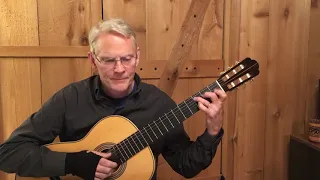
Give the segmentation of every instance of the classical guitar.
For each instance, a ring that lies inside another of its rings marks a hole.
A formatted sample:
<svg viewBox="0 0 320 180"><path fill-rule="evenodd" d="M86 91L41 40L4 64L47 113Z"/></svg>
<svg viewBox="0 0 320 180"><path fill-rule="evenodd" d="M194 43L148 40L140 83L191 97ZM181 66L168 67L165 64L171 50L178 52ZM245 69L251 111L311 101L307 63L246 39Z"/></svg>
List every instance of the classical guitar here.
<svg viewBox="0 0 320 180"><path fill-rule="evenodd" d="M148 144L156 143L157 139L173 129L176 125L181 123L194 114L199 111L196 102L191 99L195 96L199 96L208 91L212 91L217 88L221 89L226 92L231 91L250 80L259 74L259 64L254 59L246 58L221 74L219 78L214 82L176 106L161 117L148 124L141 129L139 129L127 118L120 116L109 116L102 119L98 122L95 125L83 139L72 142L60 142L48 144L45 146L53 151L64 152L75 152L85 150L93 150L101 152L111 152L112 154L111 160L118 162L119 166L117 169L109 179L129 180L136 179L142 180L149 179L153 176L156 166L154 156ZM82 179L78 177L70 175L61 177L45 177L41 178L27 177L20 177L16 175L16 180L38 180L67 179L69 180ZM104 135L107 131L107 135L101 136L102 131Z"/></svg>

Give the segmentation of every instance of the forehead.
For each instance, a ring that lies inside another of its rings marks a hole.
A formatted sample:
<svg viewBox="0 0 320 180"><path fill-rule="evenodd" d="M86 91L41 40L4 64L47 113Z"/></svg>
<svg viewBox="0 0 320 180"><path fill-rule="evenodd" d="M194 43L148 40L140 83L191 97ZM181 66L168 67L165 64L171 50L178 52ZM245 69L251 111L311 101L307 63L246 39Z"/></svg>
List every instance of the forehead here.
<svg viewBox="0 0 320 180"><path fill-rule="evenodd" d="M134 45L134 43L132 39L116 33L110 33L106 34L101 34L98 39L98 48L100 53L98 54L102 55L117 56L121 56L130 54L135 53L136 49Z"/></svg>

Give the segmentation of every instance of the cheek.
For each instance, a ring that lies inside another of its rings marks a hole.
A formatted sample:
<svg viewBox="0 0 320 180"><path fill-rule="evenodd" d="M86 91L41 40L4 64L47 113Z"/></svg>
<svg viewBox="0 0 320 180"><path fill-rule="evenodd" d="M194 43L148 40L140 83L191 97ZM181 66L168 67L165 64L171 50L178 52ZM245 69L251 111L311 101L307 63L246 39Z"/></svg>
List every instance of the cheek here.
<svg viewBox="0 0 320 180"><path fill-rule="evenodd" d="M97 68L100 74L104 75L109 73L109 75L111 71L112 73L112 69L108 69L106 68L101 66L97 66Z"/></svg>
<svg viewBox="0 0 320 180"><path fill-rule="evenodd" d="M125 71L131 76L133 76L135 73L135 68L129 68Z"/></svg>

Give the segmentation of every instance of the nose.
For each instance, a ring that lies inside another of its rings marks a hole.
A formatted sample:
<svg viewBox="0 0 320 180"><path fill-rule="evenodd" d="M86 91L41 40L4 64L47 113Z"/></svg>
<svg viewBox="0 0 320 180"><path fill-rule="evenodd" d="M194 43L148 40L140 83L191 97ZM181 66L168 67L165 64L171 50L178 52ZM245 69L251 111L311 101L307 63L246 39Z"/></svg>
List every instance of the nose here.
<svg viewBox="0 0 320 180"><path fill-rule="evenodd" d="M125 71L124 67L121 62L122 61L118 60L115 62L114 69L114 71L120 73Z"/></svg>

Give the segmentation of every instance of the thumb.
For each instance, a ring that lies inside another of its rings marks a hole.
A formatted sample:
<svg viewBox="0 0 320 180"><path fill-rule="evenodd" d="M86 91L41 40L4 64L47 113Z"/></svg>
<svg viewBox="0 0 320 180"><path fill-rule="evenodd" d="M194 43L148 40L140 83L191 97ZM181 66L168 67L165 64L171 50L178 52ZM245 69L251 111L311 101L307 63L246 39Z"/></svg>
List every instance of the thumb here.
<svg viewBox="0 0 320 180"><path fill-rule="evenodd" d="M111 153L106 153L94 151L90 151L93 153L105 158L107 158L111 157Z"/></svg>

